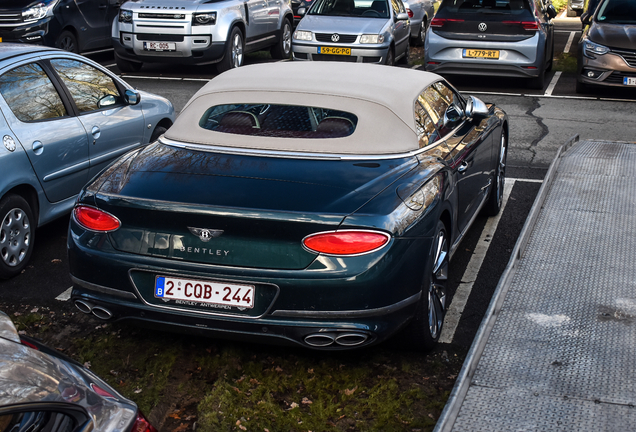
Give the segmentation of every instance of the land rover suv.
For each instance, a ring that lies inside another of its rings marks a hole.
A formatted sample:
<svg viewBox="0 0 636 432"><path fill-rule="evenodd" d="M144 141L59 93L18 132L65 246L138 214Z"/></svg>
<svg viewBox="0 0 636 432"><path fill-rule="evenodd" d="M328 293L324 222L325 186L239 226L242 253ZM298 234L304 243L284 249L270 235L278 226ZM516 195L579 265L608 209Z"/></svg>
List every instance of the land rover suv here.
<svg viewBox="0 0 636 432"><path fill-rule="evenodd" d="M118 19L114 20L112 28L112 38L117 65L122 72L137 72L144 63L170 63L184 65L198 65L215 64L219 72L242 65L246 53L270 48L273 58L289 58L291 50L291 34L293 18L290 0L135 0L122 3Z"/></svg>

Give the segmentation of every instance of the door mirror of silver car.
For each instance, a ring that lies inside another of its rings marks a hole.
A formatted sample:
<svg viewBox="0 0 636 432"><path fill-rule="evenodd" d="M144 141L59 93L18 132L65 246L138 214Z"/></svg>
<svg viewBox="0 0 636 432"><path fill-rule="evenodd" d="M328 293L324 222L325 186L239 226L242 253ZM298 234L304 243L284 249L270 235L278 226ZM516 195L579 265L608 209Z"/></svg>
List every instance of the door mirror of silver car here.
<svg viewBox="0 0 636 432"><path fill-rule="evenodd" d="M407 20L409 19L409 18L407 13L399 13L398 15L397 13L396 20L400 21Z"/></svg>
<svg viewBox="0 0 636 432"><path fill-rule="evenodd" d="M486 117L488 114L488 108L484 102L477 98L473 96L469 96L468 100L466 105L465 114L468 119L474 119L482 117Z"/></svg>
<svg viewBox="0 0 636 432"><path fill-rule="evenodd" d="M297 10L297 14L300 16L304 16L306 12L306 8L302 7Z"/></svg>
<svg viewBox="0 0 636 432"><path fill-rule="evenodd" d="M547 16L548 14L549 19L552 19L556 17L557 16L557 12L553 5L551 4L547 6L546 11Z"/></svg>
<svg viewBox="0 0 636 432"><path fill-rule="evenodd" d="M111 95L107 95L98 100L98 104L97 102L99 108L103 108L111 106L116 104L117 100L115 96Z"/></svg>
<svg viewBox="0 0 636 432"><path fill-rule="evenodd" d="M127 89L125 92L125 95L126 103L130 105L137 105L140 101L141 100L141 96L139 92Z"/></svg>

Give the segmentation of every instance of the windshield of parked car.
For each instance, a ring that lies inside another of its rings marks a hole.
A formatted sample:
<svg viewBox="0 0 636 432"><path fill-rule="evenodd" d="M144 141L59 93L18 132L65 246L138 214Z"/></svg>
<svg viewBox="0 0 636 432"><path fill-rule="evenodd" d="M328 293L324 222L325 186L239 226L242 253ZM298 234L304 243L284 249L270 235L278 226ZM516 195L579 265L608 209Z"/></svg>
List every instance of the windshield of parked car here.
<svg viewBox="0 0 636 432"><path fill-rule="evenodd" d="M606 0L600 7L596 16L596 20L601 23L624 24L636 24L636 0Z"/></svg>
<svg viewBox="0 0 636 432"><path fill-rule="evenodd" d="M387 0L317 0L308 12L308 15L337 16L375 18L389 18L389 6Z"/></svg>
<svg viewBox="0 0 636 432"><path fill-rule="evenodd" d="M439 9L447 12L465 14L498 14L513 15L522 14L526 12L532 11L527 0L444 0Z"/></svg>
<svg viewBox="0 0 636 432"><path fill-rule="evenodd" d="M234 134L286 138L337 138L349 136L354 132L358 119L354 114L338 110L304 106L265 104L227 104L214 106L208 109L198 123L202 128L213 131Z"/></svg>

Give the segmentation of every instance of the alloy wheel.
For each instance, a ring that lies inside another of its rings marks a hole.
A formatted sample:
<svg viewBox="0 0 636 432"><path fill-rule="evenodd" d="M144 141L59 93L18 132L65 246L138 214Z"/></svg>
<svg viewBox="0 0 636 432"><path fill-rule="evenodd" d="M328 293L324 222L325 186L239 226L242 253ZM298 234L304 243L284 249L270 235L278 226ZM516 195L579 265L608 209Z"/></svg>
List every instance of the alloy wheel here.
<svg viewBox="0 0 636 432"><path fill-rule="evenodd" d="M507 154L507 141L505 133L502 133L500 143L500 147L499 158L497 167L496 180L495 178L496 183L495 187L497 188L496 193L498 206L501 206L501 202L503 198L503 192L505 184L505 173Z"/></svg>
<svg viewBox="0 0 636 432"><path fill-rule="evenodd" d="M232 67L236 68L241 66L243 63L243 47L241 34L237 32L234 36L232 43L232 49L231 53L232 59Z"/></svg>
<svg viewBox="0 0 636 432"><path fill-rule="evenodd" d="M28 253L31 241L31 226L27 215L21 208L14 208L5 215L0 228L0 255L5 264L10 267L14 267L18 265L24 260Z"/></svg>
<svg viewBox="0 0 636 432"><path fill-rule="evenodd" d="M283 54L285 58L289 57L289 56L291 49L291 42L292 38L291 33L291 27L287 21L286 20L283 30L282 40Z"/></svg>
<svg viewBox="0 0 636 432"><path fill-rule="evenodd" d="M439 229L434 241L434 246L435 250L434 257L434 263L428 293L428 322L431 338L437 339L440 333L444 318L446 298L446 283L448 276L448 257L449 247L445 229Z"/></svg>

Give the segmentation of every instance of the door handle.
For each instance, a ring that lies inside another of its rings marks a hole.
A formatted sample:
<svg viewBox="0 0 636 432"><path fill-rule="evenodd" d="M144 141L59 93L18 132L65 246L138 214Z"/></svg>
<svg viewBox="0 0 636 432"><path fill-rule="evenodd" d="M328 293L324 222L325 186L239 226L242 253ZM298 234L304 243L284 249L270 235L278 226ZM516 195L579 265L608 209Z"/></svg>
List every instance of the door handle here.
<svg viewBox="0 0 636 432"><path fill-rule="evenodd" d="M39 141L34 141L32 144L32 148L33 152L37 155L41 155L43 152L43 144Z"/></svg>
<svg viewBox="0 0 636 432"><path fill-rule="evenodd" d="M459 167L458 168L458 172L465 172L467 169L469 165L467 161L462 161Z"/></svg>
<svg viewBox="0 0 636 432"><path fill-rule="evenodd" d="M99 139L101 135L101 131L99 127L97 126L93 126L91 132L93 136L94 140L93 139L93 144L95 144L97 139Z"/></svg>

